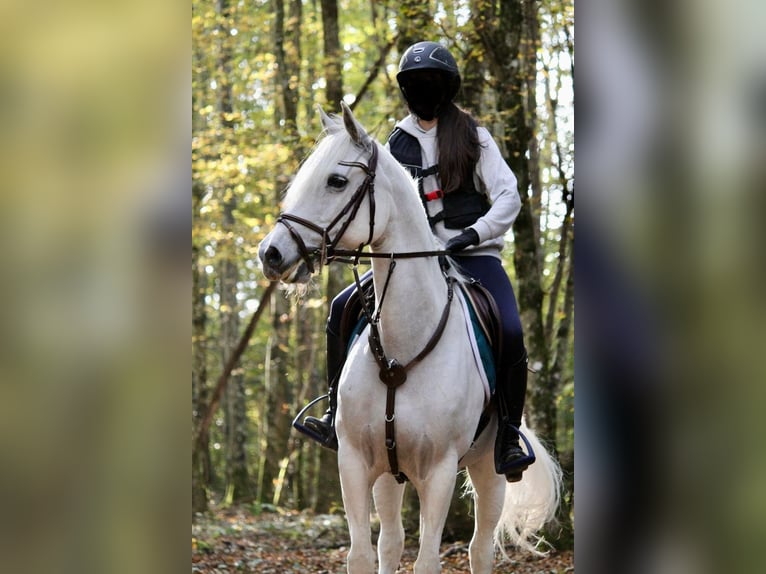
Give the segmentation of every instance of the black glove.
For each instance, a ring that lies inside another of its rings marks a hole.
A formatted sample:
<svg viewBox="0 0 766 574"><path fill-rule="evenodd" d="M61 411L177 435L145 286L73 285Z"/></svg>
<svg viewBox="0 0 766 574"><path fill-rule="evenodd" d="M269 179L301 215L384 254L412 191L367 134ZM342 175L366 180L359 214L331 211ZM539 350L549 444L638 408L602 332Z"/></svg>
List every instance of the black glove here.
<svg viewBox="0 0 766 574"><path fill-rule="evenodd" d="M473 228L468 228L458 235L450 239L445 246L446 251L455 252L461 251L471 245L475 245L479 243L479 237L477 232Z"/></svg>

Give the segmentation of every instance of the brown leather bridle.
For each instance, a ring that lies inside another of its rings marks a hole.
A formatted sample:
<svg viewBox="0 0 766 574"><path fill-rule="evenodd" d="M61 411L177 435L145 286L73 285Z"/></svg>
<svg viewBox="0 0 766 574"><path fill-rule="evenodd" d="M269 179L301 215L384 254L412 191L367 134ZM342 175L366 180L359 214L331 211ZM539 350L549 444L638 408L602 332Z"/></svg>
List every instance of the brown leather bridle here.
<svg viewBox="0 0 766 574"><path fill-rule="evenodd" d="M332 261L339 261L356 264L361 258L384 258L390 260L412 258L445 256L451 253L444 250L436 250L405 252L366 252L362 249L373 241L376 207L374 181L376 172L378 155L377 146L373 144L369 163L339 161L340 165L360 168L365 172L366 176L349 200L331 222L324 228L308 220L295 215L283 212L277 217L277 222L285 226L296 244L301 258L306 264L310 274L315 272L314 262L318 257L321 267ZM337 245L356 215L365 196L369 196L369 233L366 241L353 250L338 249ZM310 251L302 238L290 222L296 223L318 234L321 238L320 246ZM339 230L331 240L330 233L348 214L347 220L343 221Z"/></svg>
<svg viewBox="0 0 766 574"><path fill-rule="evenodd" d="M356 215L365 196L369 196L369 233L367 241L359 246L357 252L373 241L375 221L375 205L374 182L376 173L378 153L377 145L373 144L369 164L358 162L339 162L340 165L360 168L366 173L365 178L342 209L328 225L323 228L308 220L288 213L281 213L276 221L285 226L298 247L299 254L308 267L309 272L313 274L315 270L314 264L315 258L319 256L320 267L332 260L336 252L336 247ZM313 251L309 250L300 235L289 222L297 223L319 234L321 238L320 246ZM330 232L343 220L338 233L330 240Z"/></svg>

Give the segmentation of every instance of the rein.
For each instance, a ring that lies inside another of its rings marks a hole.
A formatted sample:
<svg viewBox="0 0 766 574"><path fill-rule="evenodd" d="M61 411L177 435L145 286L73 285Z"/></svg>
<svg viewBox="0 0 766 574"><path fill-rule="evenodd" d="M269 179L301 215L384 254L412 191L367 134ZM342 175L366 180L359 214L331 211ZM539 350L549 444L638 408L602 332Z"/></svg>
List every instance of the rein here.
<svg viewBox="0 0 766 574"><path fill-rule="evenodd" d="M352 263L355 282L370 329L368 340L372 353L380 369L379 378L387 387L387 396L385 418L386 447L391 471L398 483L404 483L408 478L399 470L395 436L395 405L396 389L407 380L407 372L426 357L437 345L447 324L454 295L455 278L448 276L443 269L447 285L447 301L435 331L421 352L405 365L387 357L383 348L378 327L381 312L390 281L398 259L444 256L451 253L445 250L437 250L393 253L367 252L362 249L373 241L375 218L375 207L374 184L378 155L377 147L374 143L368 165L358 162L339 162L340 165L360 168L365 172L366 177L345 205L327 227L323 228L303 218L287 213L281 213L276 222L286 227L310 273L315 271L314 261L318 256L320 267L332 261ZM376 311L365 297L357 270L357 265L362 258L385 258L391 261L385 283ZM355 250L336 249L337 245L358 212L365 195L369 197L370 210L368 239ZM321 244L311 251L291 223L299 224L321 236ZM329 232L348 215L331 241Z"/></svg>
<svg viewBox="0 0 766 574"><path fill-rule="evenodd" d="M396 259L402 259L446 256L452 253L446 250L415 251L413 252L366 252L361 249L353 250L332 249L328 250L328 255L326 259L329 262L335 261L343 263L356 264L361 260L368 259L379 258L395 260Z"/></svg>

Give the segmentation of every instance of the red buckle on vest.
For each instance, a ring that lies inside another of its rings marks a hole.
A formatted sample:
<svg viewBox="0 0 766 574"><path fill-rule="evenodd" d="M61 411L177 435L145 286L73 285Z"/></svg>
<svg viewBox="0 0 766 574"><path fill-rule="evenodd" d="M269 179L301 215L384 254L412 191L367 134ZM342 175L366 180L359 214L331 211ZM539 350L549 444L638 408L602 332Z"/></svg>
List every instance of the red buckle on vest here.
<svg viewBox="0 0 766 574"><path fill-rule="evenodd" d="M438 199L440 199L444 197L444 193L442 189L438 189L431 192L425 194L425 197L427 201L432 201Z"/></svg>

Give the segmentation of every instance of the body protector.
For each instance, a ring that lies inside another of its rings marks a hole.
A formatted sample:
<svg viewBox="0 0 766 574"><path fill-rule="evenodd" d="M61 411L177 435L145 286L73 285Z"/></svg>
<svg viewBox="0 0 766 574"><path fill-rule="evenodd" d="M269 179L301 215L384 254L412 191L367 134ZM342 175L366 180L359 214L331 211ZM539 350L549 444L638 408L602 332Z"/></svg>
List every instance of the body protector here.
<svg viewBox="0 0 766 574"><path fill-rule="evenodd" d="M390 152L410 173L417 180L420 198L425 207L429 201L442 198L443 210L433 216L428 216L431 229L442 220L446 229L463 229L471 225L488 212L490 208L489 200L486 195L477 191L473 176L474 166L463 176L460 189L447 194L440 190L428 193L424 193L423 182L424 177L438 173L438 164L426 168L422 167L421 149L417 138L397 127L392 133L388 141Z"/></svg>

